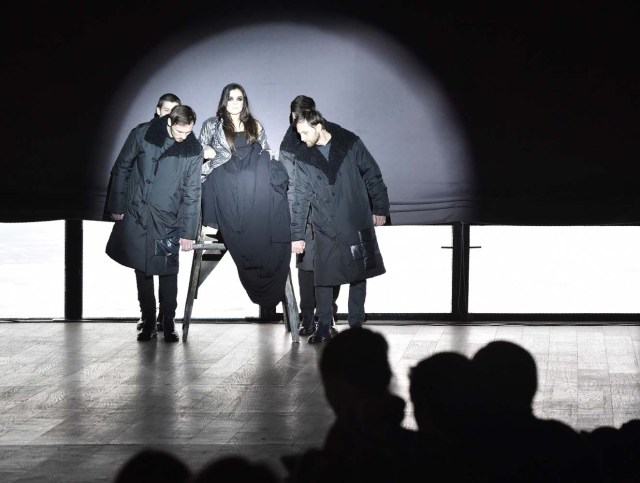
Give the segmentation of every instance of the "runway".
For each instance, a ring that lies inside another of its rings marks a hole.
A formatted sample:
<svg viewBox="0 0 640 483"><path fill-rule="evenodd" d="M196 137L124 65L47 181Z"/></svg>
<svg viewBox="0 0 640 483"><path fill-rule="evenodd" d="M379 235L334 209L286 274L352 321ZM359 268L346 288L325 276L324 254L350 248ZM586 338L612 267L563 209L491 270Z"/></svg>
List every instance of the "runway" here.
<svg viewBox="0 0 640 483"><path fill-rule="evenodd" d="M315 366L321 346L293 342L283 323L192 323L187 343L167 344L161 340L138 344L134 322L4 322L0 322L3 347L0 359L0 480L6 483L71 481L108 482L122 462L137 450L150 445L171 450L195 469L218 455L238 453L270 463L278 473L284 474L278 456L321 444L332 419ZM384 334L390 344L390 360L394 373L393 390L408 401L408 370L425 356L450 349L470 356L489 341L499 339L517 342L532 352L538 364L539 390L535 399L535 415L562 420L577 429L591 429L603 425L617 426L640 415L640 327L632 325L590 325L586 326L485 324L477 326L387 324L375 322L368 327ZM411 405L407 405L405 426L414 427Z"/></svg>

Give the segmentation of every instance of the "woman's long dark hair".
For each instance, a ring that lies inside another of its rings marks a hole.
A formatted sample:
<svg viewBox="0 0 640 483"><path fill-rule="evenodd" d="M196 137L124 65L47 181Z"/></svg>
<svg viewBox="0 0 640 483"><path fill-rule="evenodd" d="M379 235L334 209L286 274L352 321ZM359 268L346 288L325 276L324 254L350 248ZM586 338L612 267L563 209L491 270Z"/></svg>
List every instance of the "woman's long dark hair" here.
<svg viewBox="0 0 640 483"><path fill-rule="evenodd" d="M235 131L231 117L227 111L226 107L231 91L236 89L241 91L244 99L243 108L239 116L240 121L244 124L245 136L247 144L252 144L258 139L258 124L256 120L252 115L250 111L249 102L245 89L240 85L236 83L230 83L223 88L220 98L216 115L222 119L225 136L232 153L235 151Z"/></svg>

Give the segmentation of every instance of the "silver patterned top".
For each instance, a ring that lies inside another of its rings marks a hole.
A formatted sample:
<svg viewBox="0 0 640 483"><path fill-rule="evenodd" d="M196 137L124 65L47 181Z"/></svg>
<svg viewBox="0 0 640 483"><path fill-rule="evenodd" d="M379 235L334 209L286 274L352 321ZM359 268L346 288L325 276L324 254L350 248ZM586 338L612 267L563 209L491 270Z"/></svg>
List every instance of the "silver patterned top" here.
<svg viewBox="0 0 640 483"><path fill-rule="evenodd" d="M205 147L211 147L215 152L215 156L203 162L201 178L202 181L216 168L227 162L231 157L231 153L229 145L224 134L222 119L216 116L205 119L201 129L198 140ZM259 125L258 141L263 149L269 150L265 129Z"/></svg>

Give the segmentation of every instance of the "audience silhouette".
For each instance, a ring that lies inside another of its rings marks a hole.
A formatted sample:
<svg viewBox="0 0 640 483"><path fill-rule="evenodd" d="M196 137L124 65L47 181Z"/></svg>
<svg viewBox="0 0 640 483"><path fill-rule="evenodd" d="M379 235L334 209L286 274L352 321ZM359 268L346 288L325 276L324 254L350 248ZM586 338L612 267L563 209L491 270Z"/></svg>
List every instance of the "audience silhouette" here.
<svg viewBox="0 0 640 483"><path fill-rule="evenodd" d="M388 343L383 335L369 329L354 327L342 331L327 342L320 355L319 368L326 399L334 413L335 419L326 436L322 448L311 448L298 457L283 457L283 462L290 471L285 481L295 482L408 482L415 473L415 461L420 453L416 433L401 426L405 417L405 400L389 391L392 373L388 358Z"/></svg>
<svg viewBox="0 0 640 483"><path fill-rule="evenodd" d="M280 483L281 480L272 468L263 462L255 462L250 460L246 457L238 454L221 457L214 459L205 465L201 470L197 472L189 483Z"/></svg>
<svg viewBox="0 0 640 483"><path fill-rule="evenodd" d="M598 427L591 431L581 431L581 433L588 441L595 454L602 469L606 483L635 483L640 482L640 419L633 419L616 428L609 426Z"/></svg>
<svg viewBox="0 0 640 483"><path fill-rule="evenodd" d="M128 460L123 465L118 471L113 482L116 483L187 483L192 475L191 471L187 465L180 459L171 453L163 450L150 448L146 448L137 452Z"/></svg>
<svg viewBox="0 0 640 483"><path fill-rule="evenodd" d="M439 352L422 360L409 371L409 391L416 423L423 440L423 446L429 450L428 458L430 462L428 472L431 481L481 481L483 459L480 450L483 444L481 426L482 395L478 373L474 364L466 356L453 352Z"/></svg>
<svg viewBox="0 0 640 483"><path fill-rule="evenodd" d="M603 482L603 474L586 439L568 425L560 421L535 417L533 410L533 401L538 388L537 366L531 353L517 344L507 341L492 341L476 352L472 359L478 370L485 395L484 421L486 434L483 456L491 481L518 482Z"/></svg>
<svg viewBox="0 0 640 483"><path fill-rule="evenodd" d="M633 419L618 427L602 426L589 431L577 431L561 421L539 418L534 414L533 402L538 390L538 370L533 354L514 342L498 340L486 344L470 358L455 352L438 352L421 360L409 370L409 394L417 430L404 427L406 402L389 389L394 376L388 358L389 345L383 334L367 328L355 327L344 330L329 340L320 350L318 365L325 396L335 418L320 448L305 448L300 453L280 456L287 473L283 478L265 462L254 462L239 453L213 459L195 474L176 456L158 449L143 449L126 461L115 476L114 483L145 482L174 483L352 483L357 482L394 483L420 481L439 483L640 483L640 419Z"/></svg>

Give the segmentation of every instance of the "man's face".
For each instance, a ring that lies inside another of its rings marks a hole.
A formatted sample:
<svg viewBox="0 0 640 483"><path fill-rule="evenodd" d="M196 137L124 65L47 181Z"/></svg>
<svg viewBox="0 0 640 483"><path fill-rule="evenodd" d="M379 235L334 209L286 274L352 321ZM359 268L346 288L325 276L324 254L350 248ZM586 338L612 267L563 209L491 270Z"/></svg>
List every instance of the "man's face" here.
<svg viewBox="0 0 640 483"><path fill-rule="evenodd" d="M194 122L188 125L184 124L178 124L172 125L170 119L168 119L169 131L172 138L177 142L183 142L186 138L192 131L194 126Z"/></svg>
<svg viewBox="0 0 640 483"><path fill-rule="evenodd" d="M161 117L170 113L173 107L174 107L179 104L175 102L166 101L165 100L160 108L156 107L156 111L159 117Z"/></svg>
<svg viewBox="0 0 640 483"><path fill-rule="evenodd" d="M301 141L305 143L309 147L315 146L318 141L322 127L320 123L315 126L316 127L309 125L307 121L297 122L296 127L297 131L300 136Z"/></svg>
<svg viewBox="0 0 640 483"><path fill-rule="evenodd" d="M227 103L226 108L229 114L234 115L239 114L242 110L244 106L244 97L239 89L231 90L227 99Z"/></svg>

